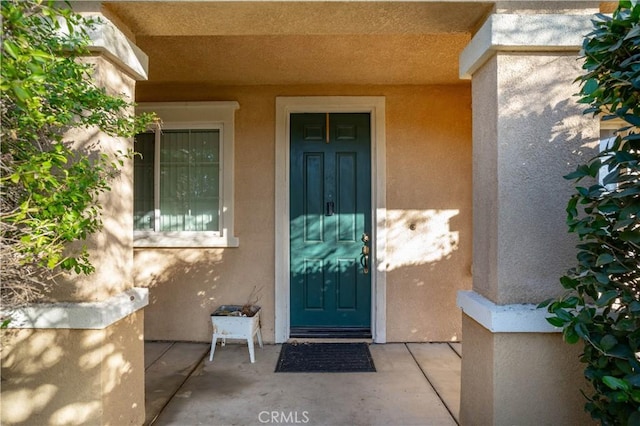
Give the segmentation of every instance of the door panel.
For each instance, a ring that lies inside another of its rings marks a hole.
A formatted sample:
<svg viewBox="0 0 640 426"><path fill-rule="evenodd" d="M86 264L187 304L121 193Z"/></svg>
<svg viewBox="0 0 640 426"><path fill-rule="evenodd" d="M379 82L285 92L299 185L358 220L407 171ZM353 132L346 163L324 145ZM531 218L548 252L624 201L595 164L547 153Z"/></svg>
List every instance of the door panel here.
<svg viewBox="0 0 640 426"><path fill-rule="evenodd" d="M304 259L305 264L304 273L304 296L305 294L303 309L308 310L324 310L324 295L323 291L324 283L324 263L323 259Z"/></svg>
<svg viewBox="0 0 640 426"><path fill-rule="evenodd" d="M304 240L307 242L321 242L323 237L324 219L324 206L320 197L312 196L314 194L322 194L324 186L324 155L321 153L304 153L303 179L304 185L303 197L304 207Z"/></svg>
<svg viewBox="0 0 640 426"><path fill-rule="evenodd" d="M361 264L362 243L361 237L364 232L371 234L370 114L291 114L290 214L291 308L290 316L292 332L297 328L335 329L339 335L340 329L370 329L371 303L371 280Z"/></svg>
<svg viewBox="0 0 640 426"><path fill-rule="evenodd" d="M357 309L357 286L351 284L356 281L359 267L360 265L352 259L337 259L339 272L338 277L337 287L338 295L338 299L337 310L353 310Z"/></svg>
<svg viewBox="0 0 640 426"><path fill-rule="evenodd" d="M356 196L357 192L356 169L356 159L354 153L337 153L337 202L340 207L340 213L337 218L338 241L347 242L352 242L357 241L356 233L357 219L357 209Z"/></svg>

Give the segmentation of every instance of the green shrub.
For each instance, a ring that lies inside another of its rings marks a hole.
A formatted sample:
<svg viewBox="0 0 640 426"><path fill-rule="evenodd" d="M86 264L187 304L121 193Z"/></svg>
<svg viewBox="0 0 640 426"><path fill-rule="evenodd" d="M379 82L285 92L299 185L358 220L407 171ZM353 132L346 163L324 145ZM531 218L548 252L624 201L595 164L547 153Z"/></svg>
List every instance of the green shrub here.
<svg viewBox="0 0 640 426"><path fill-rule="evenodd" d="M147 125L151 117L137 118L128 113L132 104L122 97L109 95L92 81L93 67L79 60L87 51L89 40L85 30L96 22L72 12L69 7L61 8L50 2L39 0L2 0L2 29L0 95L1 131L0 176L0 254L3 263L0 275L2 306L9 307L33 301L62 269L86 274L94 271L86 248L79 244L72 244L101 229L99 195L109 190L109 180L118 173L124 159L132 157L130 151L115 157L74 149L73 142L62 140L67 130L97 128L111 135L130 137Z"/></svg>
<svg viewBox="0 0 640 426"><path fill-rule="evenodd" d="M541 303L553 314L548 320L553 326L562 327L564 340L571 344L582 342L585 347L580 359L586 366L584 375L594 388L586 396L585 409L603 424L640 424L640 224L638 217L640 210L640 8L639 2L621 1L613 16L598 15L593 22L594 30L583 40L584 74L576 80L581 83L580 102L590 106L584 111L605 120L617 119L622 123L612 145L565 177L576 182L576 192L570 199L566 210L568 229L579 237L577 265L559 280L567 291L563 297ZM607 166L606 176L599 176L602 166Z"/></svg>

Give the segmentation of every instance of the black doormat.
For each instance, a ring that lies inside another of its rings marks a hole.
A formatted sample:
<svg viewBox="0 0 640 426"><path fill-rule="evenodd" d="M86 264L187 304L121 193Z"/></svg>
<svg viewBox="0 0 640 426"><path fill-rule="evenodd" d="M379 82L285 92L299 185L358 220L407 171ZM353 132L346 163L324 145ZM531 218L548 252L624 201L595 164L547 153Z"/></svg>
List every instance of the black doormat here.
<svg viewBox="0 0 640 426"><path fill-rule="evenodd" d="M367 343L312 343L290 344L284 343L282 347L275 372L372 372L376 371Z"/></svg>

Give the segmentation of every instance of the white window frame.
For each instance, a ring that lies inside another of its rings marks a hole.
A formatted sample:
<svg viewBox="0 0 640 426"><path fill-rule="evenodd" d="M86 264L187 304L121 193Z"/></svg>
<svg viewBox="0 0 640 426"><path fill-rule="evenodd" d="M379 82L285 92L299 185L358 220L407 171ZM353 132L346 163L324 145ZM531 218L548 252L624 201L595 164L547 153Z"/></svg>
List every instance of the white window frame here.
<svg viewBox="0 0 640 426"><path fill-rule="evenodd" d="M220 182L219 231L174 231L170 232L150 230L134 230L134 247L239 247L239 241L234 232L234 138L235 112L239 107L239 103L232 101L226 102L173 102L141 103L136 106L136 114L154 112L161 120L160 128L168 130L181 129L220 129ZM158 201L159 191L159 167L154 167L154 198ZM156 158L158 158L160 131L156 130ZM158 229L159 212L155 211L156 225L154 229Z"/></svg>

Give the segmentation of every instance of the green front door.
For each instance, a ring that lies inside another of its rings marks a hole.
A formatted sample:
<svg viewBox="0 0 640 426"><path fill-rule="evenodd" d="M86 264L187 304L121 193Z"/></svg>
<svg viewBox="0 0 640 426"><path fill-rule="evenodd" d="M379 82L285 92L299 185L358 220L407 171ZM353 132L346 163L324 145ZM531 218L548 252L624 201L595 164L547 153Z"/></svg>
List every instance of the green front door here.
<svg viewBox="0 0 640 426"><path fill-rule="evenodd" d="M292 337L310 335L370 335L371 313L371 271L367 269L372 259L363 255L363 245L370 246L372 242L362 243L363 234L371 235L371 135L369 114L295 114L291 114L290 187L290 284L291 304L290 321Z"/></svg>

